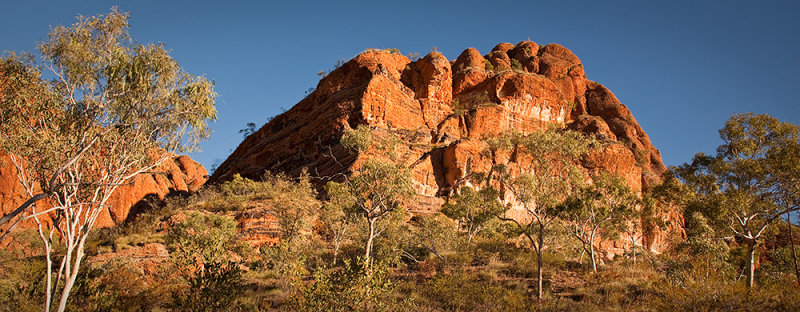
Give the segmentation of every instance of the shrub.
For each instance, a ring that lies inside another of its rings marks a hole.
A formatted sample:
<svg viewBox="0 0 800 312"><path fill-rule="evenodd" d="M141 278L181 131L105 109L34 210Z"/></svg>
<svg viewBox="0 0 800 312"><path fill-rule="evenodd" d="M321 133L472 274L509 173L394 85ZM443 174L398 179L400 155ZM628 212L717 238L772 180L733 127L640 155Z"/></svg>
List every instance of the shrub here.
<svg viewBox="0 0 800 312"><path fill-rule="evenodd" d="M484 64L484 69L487 71L494 71L494 67L491 63L491 62L485 59L483 60Z"/></svg>
<svg viewBox="0 0 800 312"><path fill-rule="evenodd" d="M389 278L388 264L384 262L374 264L369 274L363 271L363 265L346 260L343 268L329 269L323 267L316 270L310 283L303 284L295 295L290 299L290 307L296 310L311 311L404 311L411 310L411 304L410 300L398 301L393 294L396 287Z"/></svg>
<svg viewBox="0 0 800 312"><path fill-rule="evenodd" d="M233 310L232 305L243 292L242 271L239 267L239 263L232 261L204 261L202 264L202 269L190 275L187 281L189 289L175 296L174 306L179 310L196 311L228 311Z"/></svg>
<svg viewBox="0 0 800 312"><path fill-rule="evenodd" d="M186 279L187 287L176 292L174 302L179 308L195 311L217 311L223 308L227 309L238 297L242 292L242 284L240 262L230 256L229 251L233 249L236 236L236 222L230 217L195 212L190 214L181 222L173 226L169 231L167 237L169 245L173 250L173 259L181 271L181 275Z"/></svg>
<svg viewBox="0 0 800 312"><path fill-rule="evenodd" d="M456 116L463 116L468 110L466 106L460 103L457 99L453 99L450 104L450 106L453 111L453 115Z"/></svg>
<svg viewBox="0 0 800 312"><path fill-rule="evenodd" d="M523 71L524 69L521 63L516 59L511 59L511 68L516 71Z"/></svg>

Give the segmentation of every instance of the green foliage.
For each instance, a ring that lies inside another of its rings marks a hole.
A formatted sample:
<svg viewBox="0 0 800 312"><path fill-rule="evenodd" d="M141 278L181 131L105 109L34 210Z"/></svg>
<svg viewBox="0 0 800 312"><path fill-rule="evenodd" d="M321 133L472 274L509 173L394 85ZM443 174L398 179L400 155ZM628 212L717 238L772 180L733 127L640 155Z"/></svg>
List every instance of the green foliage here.
<svg viewBox="0 0 800 312"><path fill-rule="evenodd" d="M531 207L533 213L539 213L543 214L551 211L560 204L564 197L575 191L583 183L584 179L578 168L573 162L586 153L587 153L593 142L592 138L587 138L575 131L563 131L556 129L532 133L526 136L515 134L507 134L508 138L502 141L511 143L519 153L530 155L528 164L519 164L521 173L513 180L509 177L504 179L513 181L511 190L520 202Z"/></svg>
<svg viewBox="0 0 800 312"><path fill-rule="evenodd" d="M219 188L223 195L228 196L247 196L258 195L268 190L269 185L265 183L260 183L251 179L245 178L238 174L235 174L232 179L221 184Z"/></svg>
<svg viewBox="0 0 800 312"><path fill-rule="evenodd" d="M637 165L645 165L649 163L650 162L649 155L650 154L648 150L638 148L634 150L634 157L636 161Z"/></svg>
<svg viewBox="0 0 800 312"><path fill-rule="evenodd" d="M281 239L294 243L294 241L307 234L320 204L316 197L316 192L311 184L307 175L303 174L294 181L282 174L274 174L268 173L263 176L263 181L255 181L235 174L232 180L224 182L216 189L208 189L196 198L191 198L200 206L213 211L242 210L249 208L251 201L259 201L268 204L271 212L276 216L281 234Z"/></svg>
<svg viewBox="0 0 800 312"><path fill-rule="evenodd" d="M222 261L205 261L203 265L202 269L189 277L187 281L189 286L186 291L175 297L174 305L178 310L189 311L214 311L233 310L233 304L243 292L242 273L238 263L231 261L224 262Z"/></svg>
<svg viewBox="0 0 800 312"><path fill-rule="evenodd" d="M408 300L398 301L392 294L396 287L389 278L388 265L379 262L369 271L362 271L363 266L351 264L347 259L343 268L337 269L320 268L314 273L312 282L301 285L296 295L291 298L290 306L295 310L312 311L406 311L412 306Z"/></svg>
<svg viewBox="0 0 800 312"><path fill-rule="evenodd" d="M319 209L319 203L316 198L316 193L307 176L304 172L295 183L286 177L281 175L266 175L263 183L271 186L269 190L264 196L272 203L271 210L277 217L281 232L281 239L291 245L298 239L302 240L302 236L306 235L309 230L316 213Z"/></svg>
<svg viewBox="0 0 800 312"><path fill-rule="evenodd" d="M484 64L484 69L487 71L494 71L494 66L487 60L485 59L483 60Z"/></svg>
<svg viewBox="0 0 800 312"><path fill-rule="evenodd" d="M327 189L334 191L328 196L336 196L331 200L344 206L338 206L350 220L358 220L365 234L364 260L365 266L369 267L373 261L375 241L397 222L386 221L402 217L403 209L406 199L415 195L412 185L410 170L404 165L396 162L396 149L399 139L391 133L386 136L376 138L367 126L361 125L356 130L346 130L340 142L345 148L355 151L362 152L370 150L383 156L388 156L388 161L375 158L370 158L358 166L350 177L346 177L344 183L329 182Z"/></svg>
<svg viewBox="0 0 800 312"><path fill-rule="evenodd" d="M403 206L407 197L413 195L412 183L409 171L402 165L371 159L364 162L356 174L351 177L348 182L338 186L331 181L330 188L344 187L344 192L337 192L336 195L344 195L350 198L337 198L336 200L343 203L351 203L351 205L345 208L346 213L367 217L383 215Z"/></svg>
<svg viewBox="0 0 800 312"><path fill-rule="evenodd" d="M188 284L188 288L176 294L175 303L178 308L193 311L217 311L230 306L242 292L242 273L239 262L230 257L230 251L236 243L236 223L232 218L206 213L191 213L183 220L170 229L167 237L169 244L173 251L172 255Z"/></svg>
<svg viewBox="0 0 800 312"><path fill-rule="evenodd" d="M64 254L60 254L60 266L74 268L56 276L56 283L47 283L48 289L63 281L64 289L54 297L46 297L47 301L59 301L58 310L64 310L71 290L77 279L84 253L84 243L99 214L105 210L112 192L140 174L152 170L178 152L194 151L200 141L209 135L208 121L216 119L214 84L205 78L185 73L162 44L140 44L133 41L128 33L128 15L113 8L109 14L92 17L81 17L71 26L56 26L51 29L48 40L39 43L39 54L19 57L13 53L0 61L0 69L5 79L0 100L4 111L0 115L0 149L13 152L12 162L16 165L17 175L32 201L0 219L0 225L15 219L25 218L40 222L35 216L35 201L47 198L53 207L50 215L54 217L48 233L41 233L48 260L52 260L51 248L59 239L66 245Z"/></svg>
<svg viewBox="0 0 800 312"><path fill-rule="evenodd" d="M453 111L453 115L457 116L461 116L465 115L468 111L468 109L465 105L460 103L458 100L455 99L451 101L450 106L451 107Z"/></svg>
<svg viewBox="0 0 800 312"><path fill-rule="evenodd" d="M220 260L226 257L227 251L232 245L236 236L236 229L237 223L232 218L208 213L203 213L193 212L186 216L185 219L170 228L167 237L167 241L173 250L177 251L180 257L184 257L187 261L191 261L196 258L212 261Z"/></svg>
<svg viewBox="0 0 800 312"><path fill-rule="evenodd" d="M796 178L800 175L800 128L790 123L781 122L768 115L738 114L731 117L720 131L723 144L718 147L716 156L708 156L698 152L692 162L673 169L677 177L685 184L685 188L674 187L673 190L688 192L692 194L679 202L685 207L685 216L690 217L699 212L718 233L731 233L743 241L747 247L745 258L747 285L752 287L755 267L754 262L756 244L761 240L769 226L783 215L800 209L800 201L795 200L800 192Z"/></svg>
<svg viewBox="0 0 800 312"><path fill-rule="evenodd" d="M489 221L493 219L505 209L499 201L500 196L498 191L491 187L486 187L478 191L468 186L460 188L455 196L442 206L441 212L445 215L457 221L460 229L467 235L468 241L472 241L473 237L481 232Z"/></svg>
<svg viewBox="0 0 800 312"><path fill-rule="evenodd" d="M525 237L538 256L538 262L542 264L542 255L544 250L545 238L550 227L558 215L559 209L563 201L581 187L584 182L584 177L576 164L578 159L588 152L596 140L574 131L565 131L553 126L546 131L535 132L525 136L514 132L502 134L505 138L489 143L491 153L496 153L498 148L511 146L511 152L517 155L517 162L511 164L518 173L515 178L505 167L495 166L492 171L498 171L500 183L512 194L521 207L526 215L520 220L502 215L500 219L514 224L519 235ZM538 265L538 284L537 297L542 298L543 294L542 265Z"/></svg>
<svg viewBox="0 0 800 312"><path fill-rule="evenodd" d="M455 222L441 214L437 214L423 215L414 217L412 231L411 246L419 250L421 254L418 260L422 260L432 254L441 259L445 259L445 256L459 250L462 244L463 240L457 231L457 226Z"/></svg>
<svg viewBox="0 0 800 312"><path fill-rule="evenodd" d="M516 59L511 59L511 66L512 70L517 71L523 71L524 69L521 63Z"/></svg>
<svg viewBox="0 0 800 312"><path fill-rule="evenodd" d="M373 137L369 127L364 125L360 125L355 129L349 129L345 130L340 142L345 148L356 152L363 152L368 150L373 143Z"/></svg>
<svg viewBox="0 0 800 312"><path fill-rule="evenodd" d="M558 209L568 231L582 244L585 251L589 252L593 271L597 271L594 248L596 236L600 234L607 239L618 239L619 233L629 230L627 226L629 222L639 222L631 217L639 201L635 194L629 189L621 177L601 174L594 177L592 184L583 187L569 197Z"/></svg>

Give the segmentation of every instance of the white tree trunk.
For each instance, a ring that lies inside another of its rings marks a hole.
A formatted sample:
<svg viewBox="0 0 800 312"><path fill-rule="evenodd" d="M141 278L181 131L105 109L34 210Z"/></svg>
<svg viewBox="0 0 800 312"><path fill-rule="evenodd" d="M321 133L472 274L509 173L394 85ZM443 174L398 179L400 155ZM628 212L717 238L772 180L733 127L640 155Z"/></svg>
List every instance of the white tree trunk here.
<svg viewBox="0 0 800 312"><path fill-rule="evenodd" d="M593 228L590 236L589 243L590 253L592 268L594 273L597 273L596 256L595 257L594 246L594 242L597 228Z"/></svg>
<svg viewBox="0 0 800 312"><path fill-rule="evenodd" d="M369 273L371 269L372 259L372 253L374 241L375 233L375 219L369 219L368 222L368 237L365 249L364 266L366 273Z"/></svg>
<svg viewBox="0 0 800 312"><path fill-rule="evenodd" d="M746 269L747 279L746 281L748 290L754 285L754 277L755 263L754 258L755 244L755 240L749 240L747 248L747 258Z"/></svg>

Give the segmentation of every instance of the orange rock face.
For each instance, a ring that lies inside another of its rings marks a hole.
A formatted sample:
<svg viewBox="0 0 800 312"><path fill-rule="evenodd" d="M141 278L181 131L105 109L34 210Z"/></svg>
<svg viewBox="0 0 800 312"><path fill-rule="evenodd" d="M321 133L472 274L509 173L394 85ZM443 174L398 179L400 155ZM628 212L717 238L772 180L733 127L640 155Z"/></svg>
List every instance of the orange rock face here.
<svg viewBox="0 0 800 312"><path fill-rule="evenodd" d="M314 92L285 113L276 117L242 142L209 180L213 183L229 180L237 173L250 178L259 178L267 171L280 171L294 176L306 169L312 176L325 177L348 171L361 160L379 156L366 154L350 155L338 142L344 130L363 124L370 126L375 134L393 132L403 140L400 149L406 162L412 169L418 199L410 207L413 212L437 209L463 178L471 172L486 172L492 164L512 161L508 155L496 155L494 160L482 152L487 148L482 139L510 129L524 134L543 130L542 123L554 123L585 133L595 134L606 143L603 148L585 157L582 163L587 172L606 171L623 176L634 191L641 192L655 185L666 170L659 153L627 108L605 87L587 79L580 60L568 49L555 43L542 46L526 40L517 44L501 43L484 57L474 48L467 49L452 63L436 51L414 62L404 56L371 49L362 53L322 79ZM659 249L658 244L650 244L650 248ZM657 240L651 237L643 240L651 242Z"/></svg>
<svg viewBox="0 0 800 312"><path fill-rule="evenodd" d="M122 223L132 215L136 213L140 203L147 198L152 197L162 199L168 194L175 192L194 192L202 186L208 178L208 173L204 167L187 156L178 156L162 163L153 173L138 175L130 184L121 186L113 193L109 201L110 207L101 213L95 223L95 227L107 227ZM19 182L15 169L8 154L0 150L0 214L4 215L15 209L27 199L24 189ZM21 228L33 226L33 221L19 224Z"/></svg>

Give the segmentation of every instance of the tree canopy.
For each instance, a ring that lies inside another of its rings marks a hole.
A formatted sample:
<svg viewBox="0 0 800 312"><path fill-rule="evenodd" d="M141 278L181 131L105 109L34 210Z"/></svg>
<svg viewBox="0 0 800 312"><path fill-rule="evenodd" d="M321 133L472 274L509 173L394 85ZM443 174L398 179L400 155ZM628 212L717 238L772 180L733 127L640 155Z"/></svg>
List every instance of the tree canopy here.
<svg viewBox="0 0 800 312"><path fill-rule="evenodd" d="M84 243L98 216L104 210L111 195L120 186L128 183L139 174L150 171L177 152L191 151L197 147L197 143L209 135L208 122L216 118L214 84L203 77L191 75L183 71L163 44L139 44L129 36L128 14L114 9L109 14L92 17L81 17L71 26L56 26L39 46L37 54L9 55L0 61L0 99L3 108L0 114L0 149L8 152L28 200L10 213L0 218L0 225L17 220L6 228L3 236L22 220L33 220L37 224L45 249L48 263L45 305L45 310L49 311L52 298L59 298L58 310L63 311L85 254ZM50 263L53 243L60 240L66 246L60 268L53 283ZM41 220L45 216L51 217L51 221ZM43 199L48 200L46 205L40 204Z"/></svg>
<svg viewBox="0 0 800 312"><path fill-rule="evenodd" d="M690 194L685 197L686 215L701 213L716 229L717 235L727 233L745 242L748 247L747 256L747 287L753 286L755 246L763 236L767 228L782 216L800 209L800 147L800 128L793 124L780 121L768 115L738 114L732 116L719 133L724 143L718 147L715 157L698 152L693 161L675 169L676 176L684 183Z"/></svg>

